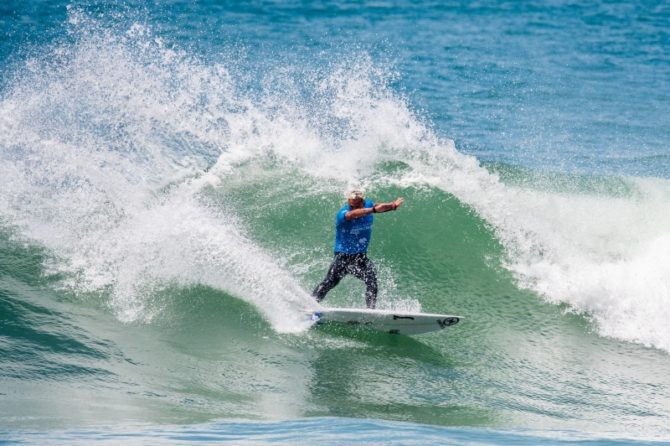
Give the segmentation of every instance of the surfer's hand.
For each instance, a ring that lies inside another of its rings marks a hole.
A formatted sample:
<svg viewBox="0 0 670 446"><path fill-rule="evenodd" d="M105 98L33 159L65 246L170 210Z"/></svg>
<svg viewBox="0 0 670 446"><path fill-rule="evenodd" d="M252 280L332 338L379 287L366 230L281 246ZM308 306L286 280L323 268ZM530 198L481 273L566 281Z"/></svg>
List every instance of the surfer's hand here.
<svg viewBox="0 0 670 446"><path fill-rule="evenodd" d="M404 202L404 198L401 197L392 202L392 209L395 210Z"/></svg>

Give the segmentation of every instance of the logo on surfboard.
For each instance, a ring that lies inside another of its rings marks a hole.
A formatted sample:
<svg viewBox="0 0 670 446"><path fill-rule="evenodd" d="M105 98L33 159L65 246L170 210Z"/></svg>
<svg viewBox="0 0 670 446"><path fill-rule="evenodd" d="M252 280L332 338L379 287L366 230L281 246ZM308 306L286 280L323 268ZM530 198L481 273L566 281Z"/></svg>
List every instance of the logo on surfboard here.
<svg viewBox="0 0 670 446"><path fill-rule="evenodd" d="M455 324L459 322L459 318L455 317L448 317L443 319L439 319L436 321L442 330L443 329L447 327Z"/></svg>

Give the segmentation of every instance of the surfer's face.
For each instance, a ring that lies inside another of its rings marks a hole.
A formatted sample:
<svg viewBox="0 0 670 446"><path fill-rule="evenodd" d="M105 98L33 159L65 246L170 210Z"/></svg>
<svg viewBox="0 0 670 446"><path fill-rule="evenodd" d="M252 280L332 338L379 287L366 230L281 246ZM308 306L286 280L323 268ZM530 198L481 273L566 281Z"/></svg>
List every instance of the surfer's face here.
<svg viewBox="0 0 670 446"><path fill-rule="evenodd" d="M364 202L363 198L357 198L353 199L349 199L348 201L349 205L353 208L359 208L363 206L363 202Z"/></svg>

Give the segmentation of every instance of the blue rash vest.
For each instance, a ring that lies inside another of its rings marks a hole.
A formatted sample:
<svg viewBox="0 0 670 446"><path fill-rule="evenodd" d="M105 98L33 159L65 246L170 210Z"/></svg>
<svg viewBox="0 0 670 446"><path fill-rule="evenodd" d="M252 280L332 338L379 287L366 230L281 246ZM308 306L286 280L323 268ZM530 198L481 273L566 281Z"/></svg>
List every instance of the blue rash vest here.
<svg viewBox="0 0 670 446"><path fill-rule="evenodd" d="M373 219L372 214L356 219L346 220L345 214L353 209L347 202L337 213L336 222L336 233L334 251L348 254L366 253L371 236ZM370 200L365 200L363 207L368 208L373 207L374 203Z"/></svg>

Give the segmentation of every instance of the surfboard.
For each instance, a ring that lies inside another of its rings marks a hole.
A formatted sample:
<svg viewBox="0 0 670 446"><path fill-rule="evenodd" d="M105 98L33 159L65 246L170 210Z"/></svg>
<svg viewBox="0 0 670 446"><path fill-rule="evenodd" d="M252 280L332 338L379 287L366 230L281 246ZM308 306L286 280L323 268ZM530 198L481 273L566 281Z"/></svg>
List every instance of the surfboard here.
<svg viewBox="0 0 670 446"><path fill-rule="evenodd" d="M395 311L390 310L339 308L325 308L311 312L311 318L316 324L335 323L344 324L382 331L393 334L413 335L436 331L455 325L461 320L461 316L439 314Z"/></svg>

